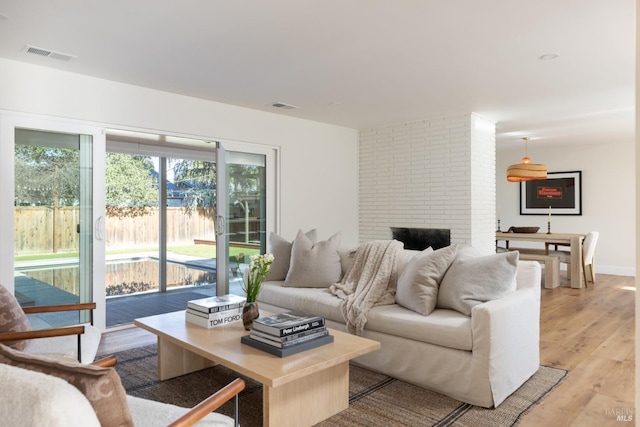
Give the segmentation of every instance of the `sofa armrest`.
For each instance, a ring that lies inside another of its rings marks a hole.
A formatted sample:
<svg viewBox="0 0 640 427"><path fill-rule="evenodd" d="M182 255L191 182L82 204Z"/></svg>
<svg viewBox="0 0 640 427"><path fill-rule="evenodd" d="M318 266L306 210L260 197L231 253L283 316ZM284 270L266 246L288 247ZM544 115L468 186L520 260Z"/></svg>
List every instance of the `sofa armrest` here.
<svg viewBox="0 0 640 427"><path fill-rule="evenodd" d="M472 311L472 326L474 341L473 346L474 358L478 357L478 363L487 363L494 404L497 406L514 390L538 370L540 361L539 351L540 327L540 272L538 271L538 286L518 290L502 298L484 303L474 307Z"/></svg>
<svg viewBox="0 0 640 427"><path fill-rule="evenodd" d="M540 288L541 284L541 266L539 262L527 260L519 260L516 277L517 289Z"/></svg>

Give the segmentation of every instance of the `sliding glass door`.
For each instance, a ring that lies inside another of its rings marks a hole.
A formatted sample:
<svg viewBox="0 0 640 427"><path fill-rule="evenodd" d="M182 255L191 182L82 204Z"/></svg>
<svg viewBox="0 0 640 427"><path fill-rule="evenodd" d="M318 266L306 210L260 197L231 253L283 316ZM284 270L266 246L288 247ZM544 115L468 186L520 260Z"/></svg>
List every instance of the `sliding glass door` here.
<svg viewBox="0 0 640 427"><path fill-rule="evenodd" d="M268 157L275 158L274 151L250 145L231 144L233 151L226 151L219 142L218 149L208 141L117 130L107 130L106 199L107 307L107 324L112 327L131 320L112 320L110 308L120 304L117 298L150 293L173 293L171 300L181 308L186 304L174 291L189 291L191 295L184 298L194 299L193 292L209 295L232 293L242 294L242 271L248 265L250 256L266 251L267 220L276 216L268 214ZM124 313L131 318L133 313Z"/></svg>
<svg viewBox="0 0 640 427"><path fill-rule="evenodd" d="M12 188L13 197L0 200L0 230L3 237L0 249L5 256L0 263L0 274L4 283L10 273L14 293L23 306L48 305L95 301L103 283L100 265L96 270L94 261L96 254L103 250L100 233L101 207L96 208L95 189L101 185L101 179L95 181L94 173L102 164L94 158L95 149L103 144L99 129L65 122L54 122L25 116L3 115L0 125L0 147L3 173L0 186L5 189ZM85 313L70 313L66 315L51 313L37 316L32 319L32 327L61 326L86 321L89 316ZM99 303L94 317L96 325L101 326L105 306Z"/></svg>
<svg viewBox="0 0 640 427"><path fill-rule="evenodd" d="M218 142L218 175L217 188L228 190L223 193L219 191L217 201L218 211L217 244L217 267L218 294L230 293L242 295L242 274L241 267L248 265L251 255L266 253L267 230L275 230L275 150L251 148L237 143L226 143Z"/></svg>

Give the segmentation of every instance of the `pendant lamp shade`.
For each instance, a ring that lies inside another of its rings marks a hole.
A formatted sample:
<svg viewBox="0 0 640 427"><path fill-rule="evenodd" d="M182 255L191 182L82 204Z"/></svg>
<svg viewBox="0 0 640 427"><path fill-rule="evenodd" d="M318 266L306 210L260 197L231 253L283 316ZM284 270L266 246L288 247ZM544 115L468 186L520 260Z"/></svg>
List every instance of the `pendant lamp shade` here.
<svg viewBox="0 0 640 427"><path fill-rule="evenodd" d="M531 159L527 156L527 147L529 138L524 137L523 140L525 140L525 157L523 158L521 163L509 166L507 170L507 182L521 182L545 179L547 178L547 170L546 165L531 163Z"/></svg>

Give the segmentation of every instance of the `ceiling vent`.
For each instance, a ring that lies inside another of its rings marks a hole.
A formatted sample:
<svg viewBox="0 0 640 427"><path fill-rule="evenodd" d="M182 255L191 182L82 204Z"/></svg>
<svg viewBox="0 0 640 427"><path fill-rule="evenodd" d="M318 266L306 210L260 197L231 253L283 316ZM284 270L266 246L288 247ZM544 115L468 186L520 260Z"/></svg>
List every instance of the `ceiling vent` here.
<svg viewBox="0 0 640 427"><path fill-rule="evenodd" d="M290 110L292 109L296 109L300 108L300 107L293 105L280 102L275 102L271 104L272 106L272 107Z"/></svg>
<svg viewBox="0 0 640 427"><path fill-rule="evenodd" d="M44 57L47 57L64 61L68 62L76 58L76 56L72 55L41 48L29 45L25 45L22 51L27 53Z"/></svg>

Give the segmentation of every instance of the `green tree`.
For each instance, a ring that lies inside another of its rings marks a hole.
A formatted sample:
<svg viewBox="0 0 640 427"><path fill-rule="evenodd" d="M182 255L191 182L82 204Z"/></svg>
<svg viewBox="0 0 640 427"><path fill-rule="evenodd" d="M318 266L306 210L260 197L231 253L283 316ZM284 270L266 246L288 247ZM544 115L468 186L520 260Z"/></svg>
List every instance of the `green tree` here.
<svg viewBox="0 0 640 427"><path fill-rule="evenodd" d="M150 157L146 156L121 154L122 153L107 153L106 164L106 206L112 207L126 208L156 206L158 205L158 180L153 174L153 163Z"/></svg>
<svg viewBox="0 0 640 427"><path fill-rule="evenodd" d="M17 144L15 148L15 205L75 206L79 204L79 159L77 150L21 144Z"/></svg>
<svg viewBox="0 0 640 427"><path fill-rule="evenodd" d="M172 161L175 185L179 188L184 196L183 205L190 208L205 207L216 207L216 176L217 170L215 162L181 159ZM235 164L230 164L229 169L229 194L231 202L245 200L248 195L255 194L259 191L260 175L260 168L256 166Z"/></svg>
<svg viewBox="0 0 640 427"><path fill-rule="evenodd" d="M216 183L216 164L212 162L198 160L178 159L180 160L172 159L170 163L173 169L174 177L174 183L181 192L184 197L183 202L183 206L193 209L200 207L215 207L216 197L215 187Z"/></svg>

